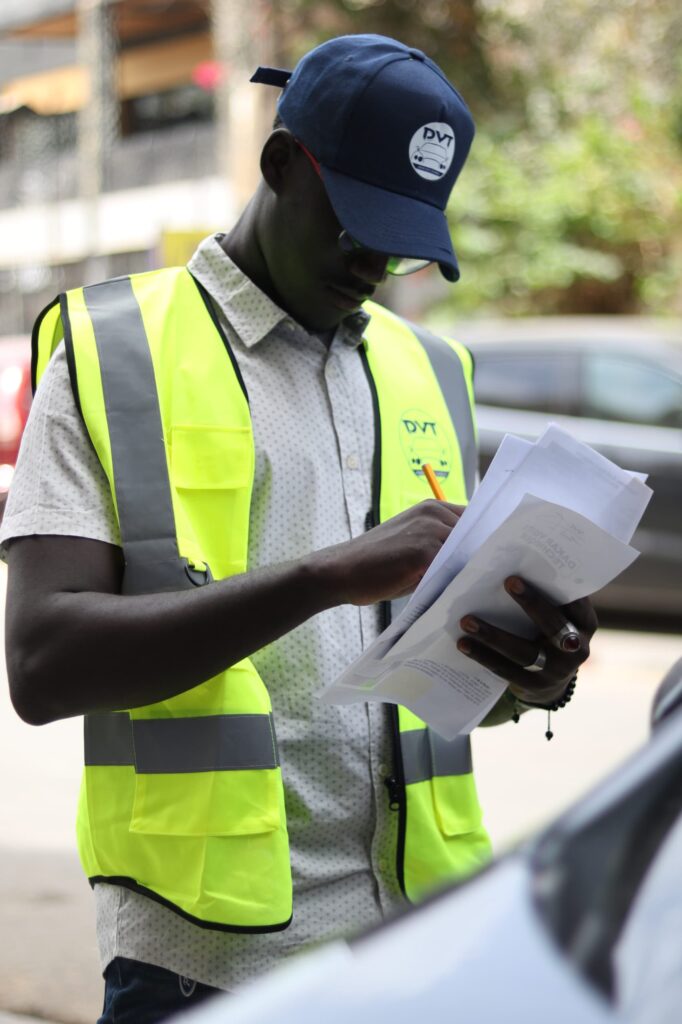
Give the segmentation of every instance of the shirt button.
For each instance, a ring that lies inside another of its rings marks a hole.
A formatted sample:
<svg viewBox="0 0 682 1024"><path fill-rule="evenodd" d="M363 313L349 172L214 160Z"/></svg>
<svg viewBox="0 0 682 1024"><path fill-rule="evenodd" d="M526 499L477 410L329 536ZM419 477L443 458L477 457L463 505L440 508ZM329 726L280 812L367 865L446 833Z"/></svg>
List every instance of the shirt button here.
<svg viewBox="0 0 682 1024"><path fill-rule="evenodd" d="M379 773L382 778L386 778L389 774L389 770L388 766L384 763L380 763L378 766Z"/></svg>
<svg viewBox="0 0 682 1024"><path fill-rule="evenodd" d="M355 454L349 454L346 458L346 465L348 469L355 470L359 468L359 457Z"/></svg>

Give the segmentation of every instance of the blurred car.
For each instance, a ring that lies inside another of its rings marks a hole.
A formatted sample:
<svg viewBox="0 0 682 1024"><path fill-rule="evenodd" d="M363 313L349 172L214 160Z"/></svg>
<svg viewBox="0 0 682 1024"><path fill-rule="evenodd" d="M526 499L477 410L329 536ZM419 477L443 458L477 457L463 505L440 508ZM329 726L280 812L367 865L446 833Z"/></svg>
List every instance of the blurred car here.
<svg viewBox="0 0 682 1024"><path fill-rule="evenodd" d="M542 320L461 325L452 333L472 351L475 361L475 383L482 475L487 468L505 432L535 439L552 420L623 468L647 474L654 494L632 543L642 554L627 571L594 597L602 622L665 626L678 629L682 618L682 342L661 335L655 328L620 324L612 319L547 318Z"/></svg>
<svg viewBox="0 0 682 1024"><path fill-rule="evenodd" d="M334 942L299 957L245 987L243 991L213 998L178 1019L198 1024L348 1024L472 1021L480 1024L602 1024L623 1021L639 1024L679 1024L682 989L682 948L679 941L679 918L682 907L679 867L682 848L682 657L673 665L659 689L652 712L653 736L639 751L541 833L467 881L443 892L356 940Z"/></svg>
<svg viewBox="0 0 682 1024"><path fill-rule="evenodd" d="M0 519L4 510L7 494L13 477L21 439L28 415L32 399L31 382L31 355L30 338L26 336L0 337Z"/></svg>

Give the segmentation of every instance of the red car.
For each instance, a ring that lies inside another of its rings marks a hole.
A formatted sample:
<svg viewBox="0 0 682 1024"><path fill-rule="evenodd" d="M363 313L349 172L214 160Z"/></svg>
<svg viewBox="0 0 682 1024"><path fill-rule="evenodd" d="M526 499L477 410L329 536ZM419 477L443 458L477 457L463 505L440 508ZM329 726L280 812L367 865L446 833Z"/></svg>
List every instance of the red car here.
<svg viewBox="0 0 682 1024"><path fill-rule="evenodd" d="M8 491L13 477L21 439L28 415L32 399L31 382L31 353L30 338L26 336L0 337L0 518L4 509Z"/></svg>

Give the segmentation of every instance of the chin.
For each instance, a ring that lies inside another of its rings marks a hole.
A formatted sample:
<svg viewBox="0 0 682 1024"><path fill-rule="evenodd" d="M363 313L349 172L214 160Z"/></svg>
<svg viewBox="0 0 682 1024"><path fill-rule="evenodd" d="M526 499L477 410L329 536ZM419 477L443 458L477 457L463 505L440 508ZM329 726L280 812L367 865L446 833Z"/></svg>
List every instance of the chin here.
<svg viewBox="0 0 682 1024"><path fill-rule="evenodd" d="M350 315L348 311L341 311L336 309L332 309L313 311L308 307L305 313L299 317L293 314L295 319L308 331L312 333L336 329L346 317Z"/></svg>

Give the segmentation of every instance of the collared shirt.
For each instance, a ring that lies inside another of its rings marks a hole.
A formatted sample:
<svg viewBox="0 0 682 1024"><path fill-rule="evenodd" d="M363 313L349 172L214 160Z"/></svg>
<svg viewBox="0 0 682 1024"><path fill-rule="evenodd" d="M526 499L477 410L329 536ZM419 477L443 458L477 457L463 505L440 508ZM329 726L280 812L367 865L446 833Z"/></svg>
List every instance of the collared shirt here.
<svg viewBox="0 0 682 1024"><path fill-rule="evenodd" d="M116 955L153 963L199 981L228 990L307 945L375 925L403 903L395 876L397 817L389 808L384 783L391 757L386 709L380 705L325 706L315 697L379 632L377 608L343 605L321 613L252 656L272 698L284 781L294 887L294 919L286 931L262 935L232 934L197 928L161 905L119 886L96 886L98 935L103 966ZM294 322L234 265L214 237L204 240L188 267L209 293L237 358L249 398L256 452L256 465L250 518L249 568L275 564L362 535L370 506L374 433L371 395L358 349L366 317L361 313L344 320L329 345ZM73 403L63 353L49 365L33 406L0 536L0 543L27 534L70 534L119 543L108 485Z"/></svg>

